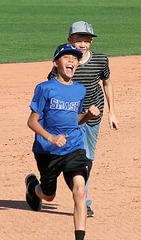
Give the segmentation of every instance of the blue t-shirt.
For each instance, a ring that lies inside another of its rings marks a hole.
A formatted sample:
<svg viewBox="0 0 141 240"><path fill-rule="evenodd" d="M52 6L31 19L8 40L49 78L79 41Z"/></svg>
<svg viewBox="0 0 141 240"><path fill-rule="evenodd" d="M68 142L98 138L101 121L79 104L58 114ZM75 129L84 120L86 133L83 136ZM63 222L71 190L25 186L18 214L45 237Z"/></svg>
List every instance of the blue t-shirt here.
<svg viewBox="0 0 141 240"><path fill-rule="evenodd" d="M53 145L48 141L44 138L37 134L35 136L35 140L33 146L33 152L40 153L47 153L60 155L64 155L69 153L77 149L84 149L84 146L82 133L78 125L78 113L81 113L86 91L85 87L83 85L73 81L72 85L66 85L61 83L54 78L50 80L37 85L35 91L34 96L31 103L30 108L40 115L39 122L43 128L51 134L55 136L59 134L68 135L67 139L67 143L62 147L60 147Z"/></svg>

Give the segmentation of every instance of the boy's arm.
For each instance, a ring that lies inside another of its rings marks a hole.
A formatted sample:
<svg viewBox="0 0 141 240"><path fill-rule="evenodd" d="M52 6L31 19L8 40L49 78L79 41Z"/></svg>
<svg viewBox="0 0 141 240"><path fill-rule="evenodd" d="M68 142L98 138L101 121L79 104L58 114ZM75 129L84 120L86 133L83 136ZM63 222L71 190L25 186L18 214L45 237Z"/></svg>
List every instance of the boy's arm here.
<svg viewBox="0 0 141 240"><path fill-rule="evenodd" d="M80 125L95 117L98 117L100 115L100 111L99 110L96 106L92 105L88 110L86 110L84 114L79 113L78 116L78 121L79 125Z"/></svg>
<svg viewBox="0 0 141 240"><path fill-rule="evenodd" d="M67 136L61 135L54 136L48 132L42 127L38 121L40 116L39 114L33 111L32 111L29 118L27 123L30 129L31 129L37 134L41 136L50 142L50 143L59 147L61 147L66 144L67 139L66 141Z"/></svg>
<svg viewBox="0 0 141 240"><path fill-rule="evenodd" d="M110 78L106 80L103 80L103 84L104 90L108 104L109 112L109 120L110 128L112 129L116 129L116 131L119 127L118 126L118 121L115 114L114 103L114 97L113 86Z"/></svg>

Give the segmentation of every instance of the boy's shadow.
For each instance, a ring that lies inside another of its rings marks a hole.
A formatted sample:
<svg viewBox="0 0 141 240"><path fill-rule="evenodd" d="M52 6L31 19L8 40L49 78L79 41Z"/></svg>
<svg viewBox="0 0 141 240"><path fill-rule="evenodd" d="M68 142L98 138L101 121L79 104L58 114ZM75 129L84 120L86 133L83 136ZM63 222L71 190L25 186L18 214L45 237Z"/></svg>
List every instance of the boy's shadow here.
<svg viewBox="0 0 141 240"><path fill-rule="evenodd" d="M22 201L10 200L0 200L0 210L8 210L9 208L16 209L25 210L32 211L27 204L26 201ZM42 206L42 208L41 212L45 212L48 213L53 214L64 215L71 216L74 214L70 213L63 212L53 211L57 209L58 204L53 204L43 203Z"/></svg>

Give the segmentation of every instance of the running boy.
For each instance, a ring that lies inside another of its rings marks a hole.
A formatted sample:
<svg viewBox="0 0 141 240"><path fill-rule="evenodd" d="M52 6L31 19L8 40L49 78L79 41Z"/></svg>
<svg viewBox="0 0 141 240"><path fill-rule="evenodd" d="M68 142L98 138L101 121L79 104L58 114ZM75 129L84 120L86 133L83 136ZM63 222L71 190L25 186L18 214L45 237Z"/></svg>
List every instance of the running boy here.
<svg viewBox="0 0 141 240"><path fill-rule="evenodd" d="M93 161L95 157L95 151L99 128L103 113L104 101L104 95L101 87L99 84L100 80L102 80L104 91L107 99L109 110L109 123L111 129L118 129L118 123L117 119L115 115L114 104L114 99L113 88L112 83L110 77L110 73L108 59L104 54L97 53L89 50L90 46L93 41L93 37L98 37L94 33L91 24L83 21L75 22L70 26L69 35L68 42L72 44L76 47L83 52L83 55L79 62L79 64L73 78L75 81L84 85L86 89L86 95L83 106L83 111L87 110L92 104L99 108L100 112L99 116L90 120L86 123L80 126L83 132L84 140L84 144L86 151L86 156ZM87 216L90 217L94 216L94 212L90 208L92 201L87 198L88 184L87 180L86 189L87 212ZM49 74L48 79L50 79L56 74L54 70Z"/></svg>
<svg viewBox="0 0 141 240"><path fill-rule="evenodd" d="M57 177L63 172L65 180L68 186L72 191L74 202L74 216L75 238L77 240L84 240L87 212L86 203L85 186L91 167L91 161L86 156L84 148L82 132L78 126L78 121L80 125L93 117L97 117L100 113L99 109L92 105L83 115L81 112L86 90L84 86L71 80L78 65L78 62L82 56L82 52L70 44L64 44L58 47L54 55L53 63L57 71L57 76L50 81L43 82L36 87L33 99L30 106L32 111L28 121L28 125L36 134L33 146L33 150L39 171L41 184L39 182L34 174L31 174L26 177L26 199L29 206L35 211L41 210L42 206L42 199L48 201L52 201L55 197L57 181Z"/></svg>

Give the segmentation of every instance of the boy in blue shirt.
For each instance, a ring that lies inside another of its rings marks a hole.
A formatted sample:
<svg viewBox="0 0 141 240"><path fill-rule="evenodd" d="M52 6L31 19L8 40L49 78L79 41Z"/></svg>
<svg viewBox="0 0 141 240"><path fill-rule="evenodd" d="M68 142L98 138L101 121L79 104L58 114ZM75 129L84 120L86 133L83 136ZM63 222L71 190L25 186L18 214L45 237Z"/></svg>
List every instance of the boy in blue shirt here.
<svg viewBox="0 0 141 240"><path fill-rule="evenodd" d="M82 56L82 52L72 45L70 44L63 44L58 47L54 55L53 63L57 71L57 76L50 80L37 85L30 107L32 111L28 120L28 125L35 133L35 140L33 146L33 150L40 174L40 184L35 175L31 174L26 177L26 199L29 206L35 211L41 210L42 206L42 199L48 201L52 201L55 197L57 182L57 177L63 172L66 183L73 193L74 205L74 214L75 236L76 240L84 240L87 214L85 186L91 167L91 161L86 157L86 153L84 149L83 136L78 124L82 124L92 118L97 117L100 113L99 108L92 106L82 114L82 106L85 98L86 90L84 86L72 80L72 78L78 65L78 62Z"/></svg>

